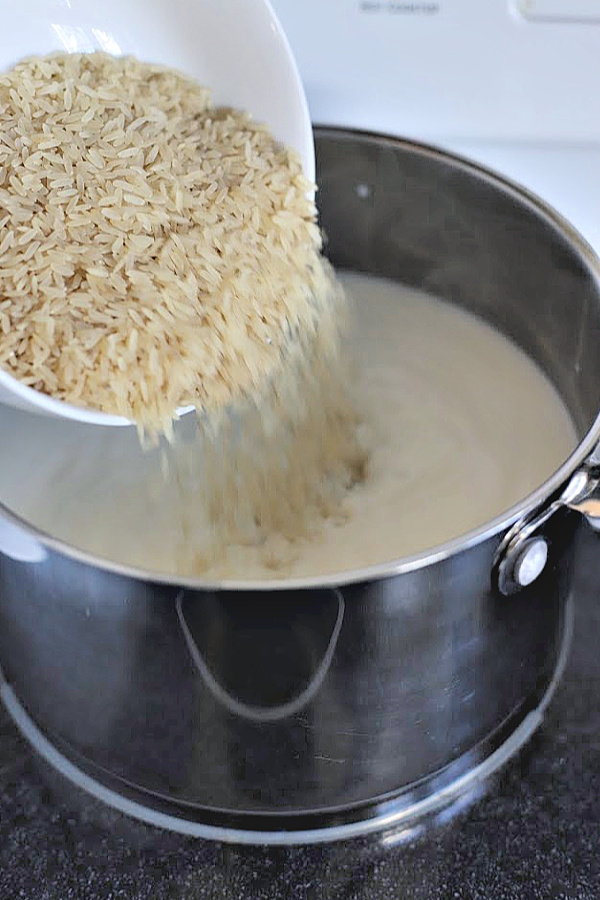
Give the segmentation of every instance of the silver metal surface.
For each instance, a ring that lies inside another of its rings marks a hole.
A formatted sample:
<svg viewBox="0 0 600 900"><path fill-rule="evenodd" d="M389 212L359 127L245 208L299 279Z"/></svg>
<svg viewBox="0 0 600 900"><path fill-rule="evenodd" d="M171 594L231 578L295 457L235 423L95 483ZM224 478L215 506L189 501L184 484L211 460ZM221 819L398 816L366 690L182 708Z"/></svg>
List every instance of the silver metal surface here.
<svg viewBox="0 0 600 900"><path fill-rule="evenodd" d="M483 796L488 789L493 775L519 751L541 724L566 666L573 634L573 599L568 598L562 642L554 674L538 706L502 732L498 733L470 754L470 763L461 774L459 768L445 780L426 784L397 797L386 806L375 807L357 821L329 823L323 827L304 830L247 830L207 825L202 822L165 814L113 790L86 774L52 745L32 720L0 673L0 697L19 730L52 769L51 785L59 790L62 802L79 803L72 791L82 790L108 806L141 822L191 836L247 845L270 845L311 844L342 840L380 831L383 845L400 843L405 836L422 835L426 828L445 820L454 809L464 811L465 806Z"/></svg>
<svg viewBox="0 0 600 900"><path fill-rule="evenodd" d="M548 544L544 538L539 536L528 541L522 549L515 563L515 579L520 587L526 587L533 583L541 574L547 562L548 556Z"/></svg>
<svg viewBox="0 0 600 900"><path fill-rule="evenodd" d="M506 534L497 551L493 570L500 592L506 595L517 593L532 581L523 582L521 567L529 551L542 544L548 549L548 542L543 533L544 528L553 516L569 511L579 513L594 530L600 531L600 472L599 451L597 448L584 464L575 471L559 495L549 503L533 510L517 522ZM546 563L547 555L540 570L533 579L538 578Z"/></svg>
<svg viewBox="0 0 600 900"><path fill-rule="evenodd" d="M323 129L317 132L320 207L330 255L336 265L396 279L450 300L487 319L522 346L551 377L570 410L582 441L553 477L520 504L477 531L417 557L318 580L210 585L194 579L174 579L106 564L37 532L5 511L8 528L0 538L0 659L6 681L4 696L14 698L49 746L93 783L157 815L235 834L302 834L384 818L399 803L425 801L465 776L536 711L553 678L565 633L565 611L572 578L573 539L582 517L566 504L567 494L598 443L597 411L600 406L600 279L597 259L556 215L500 178L438 151L394 139ZM537 580L506 597L497 576L509 542L536 536L526 529L541 515L548 560Z"/></svg>

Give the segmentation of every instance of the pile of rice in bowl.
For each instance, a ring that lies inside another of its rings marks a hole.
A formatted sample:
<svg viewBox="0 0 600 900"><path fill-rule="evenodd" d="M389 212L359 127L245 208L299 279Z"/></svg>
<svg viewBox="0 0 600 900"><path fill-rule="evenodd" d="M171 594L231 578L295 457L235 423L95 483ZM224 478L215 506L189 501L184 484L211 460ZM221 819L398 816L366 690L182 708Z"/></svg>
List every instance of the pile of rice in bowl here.
<svg viewBox="0 0 600 900"><path fill-rule="evenodd" d="M177 71L103 53L56 55L28 58L0 77L0 367L26 385L66 402L134 420L141 432L176 440L172 427L179 407L193 404L199 411L196 441L185 457L166 452L164 470L174 485L201 454L212 475L204 481L202 500L213 528L206 540L191 535L198 571L208 565L223 545L236 541L262 543L268 535L281 532L288 539L305 536L320 518L339 514L346 493L364 476L367 452L358 436L360 423L349 393L339 348L346 309L343 295L322 253L313 195L297 157L242 111L212 107L209 91Z"/></svg>

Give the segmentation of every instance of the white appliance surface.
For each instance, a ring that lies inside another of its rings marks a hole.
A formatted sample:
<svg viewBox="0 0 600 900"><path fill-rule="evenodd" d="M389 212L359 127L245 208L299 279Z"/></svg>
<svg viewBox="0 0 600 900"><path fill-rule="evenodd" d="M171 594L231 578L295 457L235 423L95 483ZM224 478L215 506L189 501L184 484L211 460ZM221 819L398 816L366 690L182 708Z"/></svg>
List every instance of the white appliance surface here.
<svg viewBox="0 0 600 900"><path fill-rule="evenodd" d="M475 159L531 189L563 214L600 253L600 0L300 0L272 0L291 44L303 77L313 122L368 129L428 142Z"/></svg>

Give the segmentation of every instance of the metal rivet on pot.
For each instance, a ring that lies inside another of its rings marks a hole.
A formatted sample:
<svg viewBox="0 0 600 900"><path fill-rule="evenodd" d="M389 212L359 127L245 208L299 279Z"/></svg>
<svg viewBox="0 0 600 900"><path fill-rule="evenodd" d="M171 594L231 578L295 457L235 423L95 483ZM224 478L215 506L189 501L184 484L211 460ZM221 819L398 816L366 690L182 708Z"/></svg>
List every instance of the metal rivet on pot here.
<svg viewBox="0 0 600 900"><path fill-rule="evenodd" d="M522 587L525 587L531 584L540 576L546 565L548 557L548 546L546 540L542 537L536 537L526 541L521 549L514 564L513 576L515 583Z"/></svg>

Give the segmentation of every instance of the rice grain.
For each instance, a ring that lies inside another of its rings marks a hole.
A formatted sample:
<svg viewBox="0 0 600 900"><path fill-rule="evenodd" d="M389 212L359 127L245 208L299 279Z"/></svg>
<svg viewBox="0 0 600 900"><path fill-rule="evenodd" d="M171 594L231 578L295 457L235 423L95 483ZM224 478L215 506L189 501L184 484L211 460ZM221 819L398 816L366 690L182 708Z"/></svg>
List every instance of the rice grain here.
<svg viewBox="0 0 600 900"><path fill-rule="evenodd" d="M279 372L293 342L309 345L325 327L337 328L330 313L339 301L337 289L323 260L315 208L299 159L242 111L213 108L208 90L174 70L102 53L60 54L26 59L0 77L0 297L3 304L0 334L0 365L17 379L61 400L133 419L143 429L168 432L177 408L191 403L205 412L250 396Z"/></svg>

